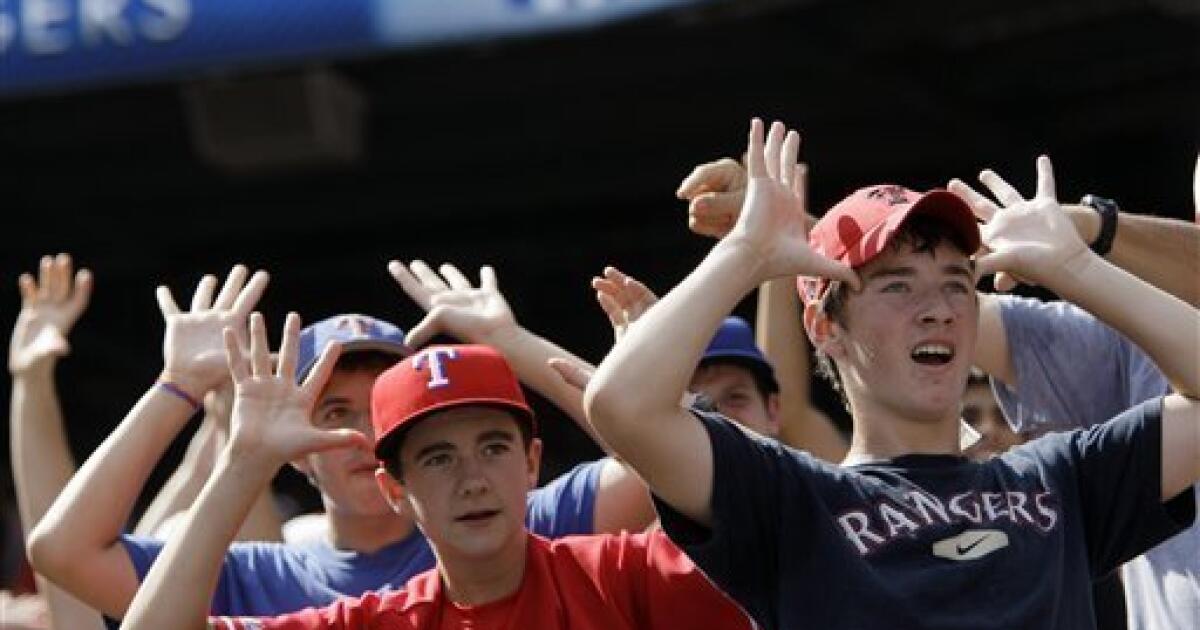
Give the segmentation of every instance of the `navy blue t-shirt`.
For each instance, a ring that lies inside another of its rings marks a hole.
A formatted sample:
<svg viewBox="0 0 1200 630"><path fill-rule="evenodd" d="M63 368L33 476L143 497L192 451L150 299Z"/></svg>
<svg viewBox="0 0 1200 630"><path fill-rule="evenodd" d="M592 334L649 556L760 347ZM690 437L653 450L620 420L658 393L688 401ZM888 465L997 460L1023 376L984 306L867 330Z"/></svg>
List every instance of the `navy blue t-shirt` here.
<svg viewBox="0 0 1200 630"><path fill-rule="evenodd" d="M427 540L417 528L410 536L370 554L335 549L326 543L318 541L301 544L287 544L266 542L234 543L226 553L210 614L228 616L275 616L311 607L325 606L341 596L358 597L369 591L400 589L411 577L435 567L435 559ZM594 534L594 508L600 473L607 459L582 464L528 495L526 524L530 531L548 538ZM144 579L166 543L162 540L124 535L122 541L140 580Z"/></svg>
<svg viewBox="0 0 1200 630"><path fill-rule="evenodd" d="M763 628L1023 628L1094 628L1090 582L1189 525L1196 513L1191 492L1161 503L1161 399L1153 399L1091 429L1046 435L983 463L948 455L906 455L884 462L838 467L768 439L754 437L720 416L697 413L711 440L714 462L711 529L692 522L656 498L663 527L714 582L738 601Z"/></svg>

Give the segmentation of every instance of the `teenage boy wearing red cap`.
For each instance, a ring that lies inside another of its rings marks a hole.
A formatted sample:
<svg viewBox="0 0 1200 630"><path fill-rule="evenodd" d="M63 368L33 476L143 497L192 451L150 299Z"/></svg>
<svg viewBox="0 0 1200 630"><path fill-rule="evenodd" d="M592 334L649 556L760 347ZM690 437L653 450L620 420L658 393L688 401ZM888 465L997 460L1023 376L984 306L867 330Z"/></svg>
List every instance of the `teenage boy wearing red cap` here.
<svg viewBox="0 0 1200 630"><path fill-rule="evenodd" d="M762 122L752 122L748 155L751 180L738 223L689 277L645 314L600 365L585 393L589 419L607 444L642 475L657 497L663 529L764 628L823 627L1092 628L1091 581L1190 524L1196 512L1189 488L1200 476L1200 371L1193 349L1200 340L1200 322L1196 310L1108 264L1086 248L1056 202L1050 162L1039 158L1038 194L1030 201L990 173L984 180L1005 206L979 229L964 201L941 190L920 195L894 185L863 188L830 210L806 238L792 183L800 137L776 122L764 144ZM1105 319L1144 349L1173 381L1177 393L1139 405L1095 429L1044 436L985 462L968 461L959 450L957 420L979 326L976 275L1001 269L1038 283ZM684 411L677 402L714 328L743 295L767 278L805 275L805 327L816 349L831 358L852 410L854 434L847 465L838 468L746 433L718 416ZM971 263L981 239L987 252Z"/></svg>
<svg viewBox="0 0 1200 630"><path fill-rule="evenodd" d="M387 470L376 473L381 488L395 508L409 511L430 540L438 560L437 568L412 579L403 590L342 600L322 609L310 609L273 619L210 618L209 628L669 628L686 627L749 628L750 619L703 577L689 560L660 533L570 537L553 542L529 533L523 524L525 497L536 481L541 447L532 413L507 362L491 347L462 345L429 347L381 374L372 393L372 421L376 435L375 452ZM251 318L252 346L248 360L231 339L229 353L237 391L233 437L223 459L188 516L178 538L170 541L131 605L122 628L204 628L211 588L197 590L196 584L213 585L219 570L221 553L256 486L266 484L279 466L304 452L364 442L364 435L348 429L323 430L307 424L308 410L335 360L336 347L325 352L304 384L296 385L292 377L298 320L293 314L285 326L279 369L272 374L267 357L266 337L261 317Z"/></svg>

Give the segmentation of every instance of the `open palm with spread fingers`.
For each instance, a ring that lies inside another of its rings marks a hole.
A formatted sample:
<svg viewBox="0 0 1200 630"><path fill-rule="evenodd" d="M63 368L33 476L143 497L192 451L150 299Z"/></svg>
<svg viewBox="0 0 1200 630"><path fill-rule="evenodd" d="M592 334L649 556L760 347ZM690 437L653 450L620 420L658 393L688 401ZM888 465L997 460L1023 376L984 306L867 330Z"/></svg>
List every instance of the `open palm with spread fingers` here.
<svg viewBox="0 0 1200 630"><path fill-rule="evenodd" d="M222 340L223 330L228 327L238 331L244 339L246 319L264 292L269 278L265 271L257 271L247 280L249 273L244 265L235 265L214 301L213 295L219 281L212 275L205 275L196 287L189 311L182 311L176 303L168 287L159 286L156 294L166 325L164 340L164 370L163 379L172 381L184 388L197 399L220 384L228 375Z"/></svg>
<svg viewBox="0 0 1200 630"><path fill-rule="evenodd" d="M324 348L318 360L303 383L297 385L295 377L301 322L297 314L289 313L286 319L277 364L273 365L264 319L258 312L250 316L248 350L244 348L237 331L228 327L223 331L225 354L229 371L233 378L235 394L231 423L232 431L230 442L231 452L240 457L250 456L274 466L281 466L286 462L311 452L350 446L371 447L365 435L350 429L323 430L312 425L311 412L317 398L332 372L340 351L340 345L331 344Z"/></svg>
<svg viewBox="0 0 1200 630"><path fill-rule="evenodd" d="M480 284L475 288L466 276L452 264L443 264L439 269L441 274L434 272L424 261L414 260L408 267L396 260L389 263L388 270L407 295L428 313L406 336L406 345L417 348L439 333L445 333L469 343L489 343L494 334L517 330L517 323L512 311L499 289L496 274L491 266L483 266L480 270Z"/></svg>
<svg viewBox="0 0 1200 630"><path fill-rule="evenodd" d="M591 285L596 292L596 299L608 317L614 332L614 342L620 341L627 331L658 299L656 295L640 281L609 265L603 271L603 276L592 278Z"/></svg>
<svg viewBox="0 0 1200 630"><path fill-rule="evenodd" d="M1037 187L1035 196L1027 200L1001 177L991 170L981 172L980 180L995 196L1000 204L995 204L980 195L966 196L976 214L985 222L981 229L982 242L988 251L977 258L977 268L980 275L996 272L1005 272L1042 285L1061 269L1070 267L1074 261L1083 259L1089 250L1057 200L1052 163L1048 157L1040 156L1037 161Z"/></svg>
<svg viewBox="0 0 1200 630"><path fill-rule="evenodd" d="M858 288L858 276L847 266L823 256L811 249L808 243L801 189L796 167L800 138L796 130L788 131L781 122L774 122L765 140L762 120L754 119L751 125L747 154L747 172L749 177L746 198L740 215L725 242L742 242L756 252L761 262L761 280L791 275L808 275L844 281Z"/></svg>
<svg viewBox="0 0 1200 630"><path fill-rule="evenodd" d="M89 303L93 282L91 273L83 268L73 275L71 257L65 253L55 257L45 256L41 259L37 281L30 273L22 274L18 281L21 298L21 310L15 323L9 351L9 369L14 375L23 372L44 361L66 355L69 351L68 334Z"/></svg>

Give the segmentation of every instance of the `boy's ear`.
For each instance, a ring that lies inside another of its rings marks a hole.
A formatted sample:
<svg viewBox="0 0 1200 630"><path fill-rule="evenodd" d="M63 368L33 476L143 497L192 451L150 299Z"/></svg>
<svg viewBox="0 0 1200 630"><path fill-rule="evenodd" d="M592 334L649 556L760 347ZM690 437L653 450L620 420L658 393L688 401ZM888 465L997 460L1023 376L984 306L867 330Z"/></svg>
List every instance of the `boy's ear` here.
<svg viewBox="0 0 1200 630"><path fill-rule="evenodd" d="M375 470L375 478L378 487L385 500L395 513L399 514L402 513L405 493L404 487L381 465Z"/></svg>
<svg viewBox="0 0 1200 630"><path fill-rule="evenodd" d="M830 316L822 310L818 303L806 304L803 315L805 330L814 348L831 357L840 357L844 355L843 328Z"/></svg>
<svg viewBox="0 0 1200 630"><path fill-rule="evenodd" d="M527 490L534 490L537 486L540 464L543 446L542 441L538 438L533 438L530 442L527 454L527 481L528 483Z"/></svg>
<svg viewBox="0 0 1200 630"><path fill-rule="evenodd" d="M780 415L781 407L781 395L777 392L769 393L764 401L768 419L773 426L777 434L782 429L782 424Z"/></svg>

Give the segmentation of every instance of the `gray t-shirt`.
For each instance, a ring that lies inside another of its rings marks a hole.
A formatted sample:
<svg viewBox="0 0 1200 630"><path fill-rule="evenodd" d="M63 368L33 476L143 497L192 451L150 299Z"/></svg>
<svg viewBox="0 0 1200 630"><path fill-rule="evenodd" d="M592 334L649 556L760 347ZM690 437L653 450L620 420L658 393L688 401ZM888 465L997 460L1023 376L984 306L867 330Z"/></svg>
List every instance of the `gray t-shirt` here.
<svg viewBox="0 0 1200 630"><path fill-rule="evenodd" d="M1142 401L1169 393L1169 383L1153 361L1127 339L1080 308L1061 302L1051 303L1005 295L998 296L1016 381L1012 388L993 379L993 389L1011 426L1017 431L1036 434L1091 426L1103 422ZM1192 630L1200 626L1200 522L1123 566L1122 570L1131 630L1167 629ZM1192 489L1200 501L1200 485Z"/></svg>

